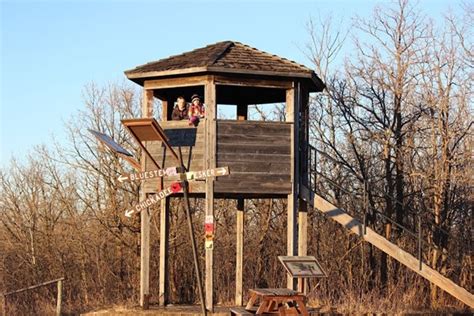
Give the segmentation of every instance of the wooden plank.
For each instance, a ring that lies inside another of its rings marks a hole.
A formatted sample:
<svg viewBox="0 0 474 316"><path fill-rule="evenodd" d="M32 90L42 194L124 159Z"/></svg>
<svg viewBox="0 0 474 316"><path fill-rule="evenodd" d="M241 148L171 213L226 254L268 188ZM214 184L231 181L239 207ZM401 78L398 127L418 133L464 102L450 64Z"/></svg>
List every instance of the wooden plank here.
<svg viewBox="0 0 474 316"><path fill-rule="evenodd" d="M286 155L291 154L291 148L286 144L259 144L246 144L218 143L218 149L220 153L237 153L260 154L267 154Z"/></svg>
<svg viewBox="0 0 474 316"><path fill-rule="evenodd" d="M251 69L253 70L241 69L233 69L216 66L208 66L206 71L213 72L221 73L236 74L261 75L275 77L275 76L287 78L312 78L312 72L302 73L304 72L291 72L267 71L257 70Z"/></svg>
<svg viewBox="0 0 474 316"><path fill-rule="evenodd" d="M315 195L314 202L315 208L322 212L328 217L337 222L358 236L362 238L415 272L472 308L474 308L474 296L465 289L459 286L449 279L445 277L438 272L422 262L422 270L419 269L419 263L418 259L400 248L383 237L367 226L365 235L363 229L363 224L357 220L318 195Z"/></svg>
<svg viewBox="0 0 474 316"><path fill-rule="evenodd" d="M206 109L206 119L205 123L206 133L206 145L207 143L205 155L205 169L216 168L216 110L217 106L216 101L216 88L214 78L210 75L205 86L205 93L204 97L207 108ZM213 249L206 248L205 253L205 278L206 308L212 312L214 307L213 304ZM207 178L205 188L205 204L206 208L205 215L214 218L214 178Z"/></svg>
<svg viewBox="0 0 474 316"><path fill-rule="evenodd" d="M263 135L256 133L249 133L245 134L241 133L227 134L218 134L217 141L218 145L221 144L257 144L266 145L283 144L289 146L290 144L290 133L289 130L287 134L276 135L269 132L267 135Z"/></svg>
<svg viewBox="0 0 474 316"><path fill-rule="evenodd" d="M198 72L205 72L207 71L207 67L188 67L190 68L181 69L177 69L161 71L139 72L141 73L129 73L127 72L134 70L125 71L125 75L126 75L128 79L150 78L155 77L166 76L177 75L190 74Z"/></svg>
<svg viewBox="0 0 474 316"><path fill-rule="evenodd" d="M178 87L193 86L204 85L208 76L202 75L200 76L181 77L177 78L166 78L150 80L146 80L144 83L144 87L147 89L161 89Z"/></svg>
<svg viewBox="0 0 474 316"><path fill-rule="evenodd" d="M232 307L231 309L230 307L230 312L231 316L233 315L237 316L244 315L254 315L256 314L249 311L248 312L245 308L241 307Z"/></svg>
<svg viewBox="0 0 474 316"><path fill-rule="evenodd" d="M218 151L217 156L217 160L218 166L223 165L227 162L247 162L252 163L250 162L271 161L278 161L284 163L290 164L291 155L289 154L284 155L276 154L254 154L250 155L246 153L223 153Z"/></svg>
<svg viewBox="0 0 474 316"><path fill-rule="evenodd" d="M204 132L206 119L201 119L200 124L196 127L192 125L190 126L188 122L189 121L184 120L180 121L174 121L172 120L168 121L164 121L159 123L163 130L164 129L171 129L175 128L190 129L195 129L197 130L197 134L203 134Z"/></svg>
<svg viewBox="0 0 474 316"><path fill-rule="evenodd" d="M243 86L254 87L260 87L273 88L286 89L291 88L292 81L279 80L275 80L259 78L246 78L229 76L215 75L215 81L217 85Z"/></svg>
<svg viewBox="0 0 474 316"><path fill-rule="evenodd" d="M159 296L158 300L160 306L164 306L167 302L168 295L167 291L168 279L168 261L169 239L169 207L170 199L166 198L161 201L160 210L160 238L159 271Z"/></svg>
<svg viewBox="0 0 474 316"><path fill-rule="evenodd" d="M231 121L219 120L217 124L218 135L231 134L229 135L240 134L246 134L250 135L254 134L265 135L289 135L292 125L286 122L267 122L257 121L259 122L251 121Z"/></svg>
<svg viewBox="0 0 474 316"><path fill-rule="evenodd" d="M236 231L236 283L235 304L238 306L243 306L243 264L244 242L244 222L245 200L241 198L237 200L237 208Z"/></svg>
<svg viewBox="0 0 474 316"><path fill-rule="evenodd" d="M233 181L216 181L215 186L215 191L221 193L254 193L283 194L291 192L291 184L289 180L289 177L285 178L274 178L274 180L259 181L258 177L254 177L252 174L252 179L250 180L246 177L237 179L233 178Z"/></svg>
<svg viewBox="0 0 474 316"><path fill-rule="evenodd" d="M59 282L65 280L64 276L60 278L56 279L40 283L35 285L20 289L4 293L0 294L5 297L10 295L19 293L30 290L38 288L44 286Z"/></svg>
<svg viewBox="0 0 474 316"><path fill-rule="evenodd" d="M219 161L218 166L228 166L232 171L232 173L237 172L251 173L278 174L290 174L290 163L272 162L259 161L253 162L245 162ZM222 179L218 179L218 181Z"/></svg>

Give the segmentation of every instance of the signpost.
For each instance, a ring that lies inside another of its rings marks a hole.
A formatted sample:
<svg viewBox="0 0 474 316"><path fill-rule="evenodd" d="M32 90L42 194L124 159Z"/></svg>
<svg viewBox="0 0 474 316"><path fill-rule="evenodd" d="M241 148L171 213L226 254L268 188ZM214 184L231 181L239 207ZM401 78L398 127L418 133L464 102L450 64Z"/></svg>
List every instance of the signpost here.
<svg viewBox="0 0 474 316"><path fill-rule="evenodd" d="M179 156L174 150L165 132L154 118L143 118L139 119L132 119L122 120L122 123L136 140L146 154L157 169L153 170L142 170L140 163L126 150L107 135L93 130L89 130L98 140L113 152L129 162L135 170L135 173L123 174L117 178L120 183L145 180L154 178L178 176L179 178L178 182L173 182L171 186L160 191L124 212L127 218L139 213L169 196L175 193L183 192L185 203L185 207L188 225L192 247L197 280L203 314L207 315L199 265L190 208L188 185L188 180L202 180L213 177L229 175L229 171L228 167L221 167L204 170L183 172L185 170L182 157L181 150L179 150ZM162 169L143 143L147 141L161 141L164 146L176 160L179 166ZM206 249L212 249L214 236L214 220L211 215L210 217L206 217L205 226ZM186 146L184 141L190 137L181 137L180 142L173 144L181 149L181 146ZM195 142L195 130L193 139Z"/></svg>
<svg viewBox="0 0 474 316"><path fill-rule="evenodd" d="M156 178L167 176L183 176L188 180L202 180L211 177L228 175L229 171L228 167L222 167L204 170L199 171L195 172L192 171L183 173L178 173L178 167L171 167L166 169L159 169L141 172L121 175L118 177L118 181L122 183L126 181L139 181Z"/></svg>

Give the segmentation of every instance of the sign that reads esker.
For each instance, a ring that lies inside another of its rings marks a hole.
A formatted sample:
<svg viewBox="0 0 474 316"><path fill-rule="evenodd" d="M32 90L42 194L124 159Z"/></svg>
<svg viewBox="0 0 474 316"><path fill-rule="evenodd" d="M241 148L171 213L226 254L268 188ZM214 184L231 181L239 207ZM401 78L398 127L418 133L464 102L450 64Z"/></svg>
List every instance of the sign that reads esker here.
<svg viewBox="0 0 474 316"><path fill-rule="evenodd" d="M181 184L178 182L174 182L171 186L161 191L141 202L135 206L131 209L126 211L125 214L126 217L130 217L134 214L138 213L162 200L171 194L180 192L182 188Z"/></svg>
<svg viewBox="0 0 474 316"><path fill-rule="evenodd" d="M125 181L138 181L155 178L167 176L174 176L178 175L176 167L169 167L171 168L162 169L147 171L136 173L132 173L124 175L119 175L118 180L122 183Z"/></svg>
<svg viewBox="0 0 474 316"><path fill-rule="evenodd" d="M219 167L217 168L209 169L200 171L192 172L186 172L186 176L187 180L196 180L203 179L211 177L228 175L229 171L228 167Z"/></svg>

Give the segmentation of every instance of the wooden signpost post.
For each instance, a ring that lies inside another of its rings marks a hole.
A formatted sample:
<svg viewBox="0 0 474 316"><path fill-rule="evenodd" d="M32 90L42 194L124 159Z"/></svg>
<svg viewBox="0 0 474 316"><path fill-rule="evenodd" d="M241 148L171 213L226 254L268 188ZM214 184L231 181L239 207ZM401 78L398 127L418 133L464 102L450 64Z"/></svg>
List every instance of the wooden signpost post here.
<svg viewBox="0 0 474 316"><path fill-rule="evenodd" d="M136 172L118 176L118 181L122 183L124 182L141 181L154 178L178 176L179 180L173 183L168 187L158 192L153 196L147 198L131 208L125 211L125 216L130 217L143 211L174 193L183 193L185 201L185 207L191 243L192 243L194 262L203 315L207 315L198 258L190 209L189 192L189 185L188 180L197 181L219 176L224 176L229 174L229 167L223 167L213 168L197 171L185 171L181 150L178 150L178 155L172 148L163 130L155 119L146 118L144 119L134 119L122 120L122 124L128 129L131 135L135 138L146 154L157 168L153 170L142 170L140 163L134 159L132 155L107 135L95 131L89 130L103 144L130 163ZM173 167L162 169L156 161L148 151L142 141L161 141L166 148L177 161L180 167ZM205 226L206 249L213 249L214 227L214 220L212 216L206 217Z"/></svg>

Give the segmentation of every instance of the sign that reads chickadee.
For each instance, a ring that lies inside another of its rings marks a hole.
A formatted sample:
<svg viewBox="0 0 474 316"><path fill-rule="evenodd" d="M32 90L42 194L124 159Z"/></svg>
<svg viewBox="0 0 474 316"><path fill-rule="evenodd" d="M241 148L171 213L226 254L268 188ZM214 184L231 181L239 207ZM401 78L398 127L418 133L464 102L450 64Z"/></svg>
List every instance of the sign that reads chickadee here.
<svg viewBox="0 0 474 316"><path fill-rule="evenodd" d="M130 217L135 214L136 214L157 203L173 193L177 193L181 191L182 189L182 185L178 182L174 182L171 186L155 194L131 208L131 209L126 211L125 214L126 217Z"/></svg>

